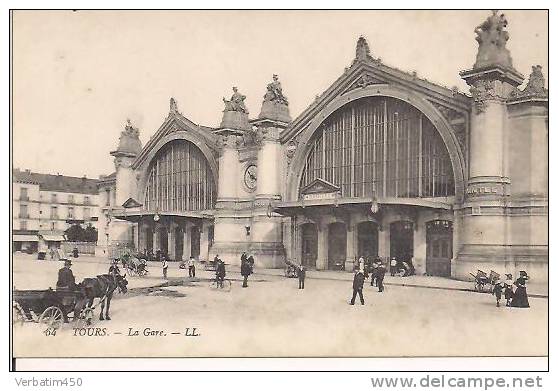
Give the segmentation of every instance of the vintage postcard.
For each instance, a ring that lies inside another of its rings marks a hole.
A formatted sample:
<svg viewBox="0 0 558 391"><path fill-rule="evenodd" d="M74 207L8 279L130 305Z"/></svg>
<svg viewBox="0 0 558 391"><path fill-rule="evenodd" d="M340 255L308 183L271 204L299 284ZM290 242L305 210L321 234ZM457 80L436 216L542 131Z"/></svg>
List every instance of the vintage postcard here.
<svg viewBox="0 0 558 391"><path fill-rule="evenodd" d="M548 357L548 11L425 11L253 11L15 10L10 13L13 145L11 258L13 358L307 357Z"/></svg>

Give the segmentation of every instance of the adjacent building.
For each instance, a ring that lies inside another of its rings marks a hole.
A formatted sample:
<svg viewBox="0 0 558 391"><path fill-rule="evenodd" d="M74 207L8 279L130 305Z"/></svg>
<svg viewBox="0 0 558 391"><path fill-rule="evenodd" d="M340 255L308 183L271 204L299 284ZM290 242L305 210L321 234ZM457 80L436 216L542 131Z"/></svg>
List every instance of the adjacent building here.
<svg viewBox="0 0 558 391"><path fill-rule="evenodd" d="M98 189L98 180L82 177L74 177L57 174L45 174L32 172L28 170L13 169L12 173L13 193L13 201L12 238L14 251L36 252L40 243L48 247L59 247L64 240L64 231L73 224L90 225L97 227L99 212Z"/></svg>
<svg viewBox="0 0 558 391"><path fill-rule="evenodd" d="M517 273L525 269L535 281L548 281L548 94L540 66L534 65L525 88L523 75L514 68L507 46L506 17L495 12L474 30L479 47L473 67L459 73L471 88L467 94L386 65L373 54L363 36L357 40L355 58L340 77L294 120L290 116L288 99L277 74L262 92L264 96L259 112L251 116L244 104L244 97L235 86L230 100L226 100L219 128L196 125L178 110L177 102L171 98L168 116L146 145L142 147L138 130L129 121L121 135L117 149L111 153L117 171L102 180L102 225L107 227L107 246L114 241L129 244L140 250L165 251L173 260L193 255L207 260L217 254L231 264L237 262L243 250L254 254L259 267L282 267L287 258L313 269L351 269L356 257L364 256L411 261L420 274L466 279L477 270Z"/></svg>

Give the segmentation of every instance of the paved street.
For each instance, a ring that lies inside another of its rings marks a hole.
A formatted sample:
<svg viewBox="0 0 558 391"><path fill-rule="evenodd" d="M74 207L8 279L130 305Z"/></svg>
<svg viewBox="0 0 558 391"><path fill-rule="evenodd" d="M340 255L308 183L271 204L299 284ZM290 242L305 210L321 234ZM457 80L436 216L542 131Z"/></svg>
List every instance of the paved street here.
<svg viewBox="0 0 558 391"><path fill-rule="evenodd" d="M365 289L365 306L347 304L353 289L351 281L308 277L304 291L297 290L297 280L262 272L251 276L248 288L242 289L239 273L229 272L227 276L232 280L232 290L228 292L210 290L208 280L213 275L198 268L196 280L187 279L187 272L172 263L169 272L169 287L160 287L163 282L159 268L151 267L149 277L129 277L129 294L115 296L111 306L111 321L95 321L91 327L107 328L96 336L75 336L71 325L65 325L53 336L45 336L40 325L28 323L14 327L14 351L16 356L253 356L346 356L547 355L548 299L530 297L531 309L496 308L492 295L441 289L429 289L389 285L383 294L367 285ZM18 254L14 260L14 286L18 289L45 289L55 285L60 263L48 261L40 262ZM83 257L75 260L72 268L77 280L106 272L108 264L96 259ZM146 328L162 331L162 335L143 335ZM139 336L128 336L135 331L139 331Z"/></svg>

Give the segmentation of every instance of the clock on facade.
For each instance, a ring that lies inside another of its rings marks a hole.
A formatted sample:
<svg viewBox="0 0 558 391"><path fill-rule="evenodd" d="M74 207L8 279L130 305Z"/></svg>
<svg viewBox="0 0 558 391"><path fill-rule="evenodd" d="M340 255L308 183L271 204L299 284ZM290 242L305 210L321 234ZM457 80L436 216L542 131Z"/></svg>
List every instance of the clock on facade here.
<svg viewBox="0 0 558 391"><path fill-rule="evenodd" d="M257 180L257 169L256 165L252 164L246 168L244 176L244 182L246 186L249 190L253 190L256 188Z"/></svg>

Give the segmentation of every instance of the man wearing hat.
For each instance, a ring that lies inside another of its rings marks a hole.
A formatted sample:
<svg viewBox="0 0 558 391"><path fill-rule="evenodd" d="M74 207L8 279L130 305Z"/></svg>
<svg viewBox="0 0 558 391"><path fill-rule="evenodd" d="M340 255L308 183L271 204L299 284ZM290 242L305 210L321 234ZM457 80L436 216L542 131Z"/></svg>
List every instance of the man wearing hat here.
<svg viewBox="0 0 558 391"><path fill-rule="evenodd" d="M353 283L353 293L352 298L350 302L351 305L354 305L356 296L358 292L358 294L362 305L364 305L363 291L364 279L364 274L362 271L358 270L355 273Z"/></svg>
<svg viewBox="0 0 558 391"><path fill-rule="evenodd" d="M504 292L504 296L506 300L506 306L510 306L512 300L514 295L513 288L513 278L511 273L509 274L505 274L506 278L505 283L504 281L505 287Z"/></svg>
<svg viewBox="0 0 558 391"><path fill-rule="evenodd" d="M56 285L57 289L63 289L74 290L76 289L75 278L71 269L72 262L67 258L64 262L64 267L59 270L58 275L58 280Z"/></svg>

